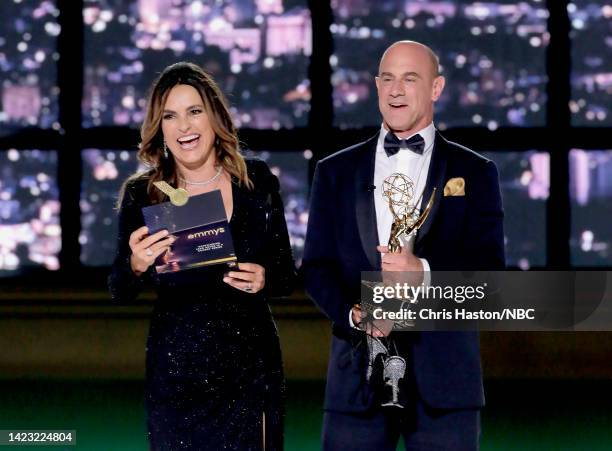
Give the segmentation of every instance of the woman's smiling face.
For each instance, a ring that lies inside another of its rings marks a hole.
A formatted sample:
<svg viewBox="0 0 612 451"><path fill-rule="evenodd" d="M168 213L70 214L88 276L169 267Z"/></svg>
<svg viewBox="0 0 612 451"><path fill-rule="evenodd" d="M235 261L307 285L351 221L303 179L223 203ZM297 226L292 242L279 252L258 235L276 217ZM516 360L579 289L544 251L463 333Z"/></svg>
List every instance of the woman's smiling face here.
<svg viewBox="0 0 612 451"><path fill-rule="evenodd" d="M162 115L162 130L166 144L178 165L191 170L196 170L202 167L213 153L213 146L215 134L212 128L202 99L198 91L190 85L178 84L171 89L166 100Z"/></svg>

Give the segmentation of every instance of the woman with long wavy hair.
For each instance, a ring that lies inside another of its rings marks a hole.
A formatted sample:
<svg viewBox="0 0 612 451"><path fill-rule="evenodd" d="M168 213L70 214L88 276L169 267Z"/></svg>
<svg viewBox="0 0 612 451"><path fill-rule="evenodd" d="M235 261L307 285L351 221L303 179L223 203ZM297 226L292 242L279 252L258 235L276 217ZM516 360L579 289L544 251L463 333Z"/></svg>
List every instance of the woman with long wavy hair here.
<svg viewBox="0 0 612 451"><path fill-rule="evenodd" d="M146 356L146 408L151 449L246 450L279 450L283 448L283 411L284 385L280 350L277 333L267 302L268 297L289 294L294 282L295 272L277 179L262 161L245 159L240 153L237 135L225 98L213 79L195 64L180 62L167 67L152 86L142 127L139 159L151 168L148 172L130 177L123 186L119 202L119 233L117 254L108 280L112 298L119 302L130 302L149 281L155 286L158 296L150 326ZM183 188L192 196L216 190L220 190L239 265L231 270L219 266L181 271L168 276L156 274L153 264L157 257L169 250L174 238L165 231L150 234L143 221L142 208L168 200L166 195L154 186L156 181L164 181L175 188Z"/></svg>

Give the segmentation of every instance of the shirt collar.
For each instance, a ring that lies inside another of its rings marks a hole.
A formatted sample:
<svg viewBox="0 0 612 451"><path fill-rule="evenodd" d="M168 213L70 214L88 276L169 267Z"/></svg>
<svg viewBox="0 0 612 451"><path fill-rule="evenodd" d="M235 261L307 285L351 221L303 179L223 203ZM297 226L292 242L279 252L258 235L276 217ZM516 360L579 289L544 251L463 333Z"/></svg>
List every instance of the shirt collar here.
<svg viewBox="0 0 612 451"><path fill-rule="evenodd" d="M433 121L428 126L403 139L408 139L417 134L421 135L425 141L425 145L424 149L423 154L424 155L432 150L435 139L435 134L436 130ZM381 128L379 136L377 148L377 152L384 152L384 140L386 136L389 131L384 126L384 124L381 124Z"/></svg>

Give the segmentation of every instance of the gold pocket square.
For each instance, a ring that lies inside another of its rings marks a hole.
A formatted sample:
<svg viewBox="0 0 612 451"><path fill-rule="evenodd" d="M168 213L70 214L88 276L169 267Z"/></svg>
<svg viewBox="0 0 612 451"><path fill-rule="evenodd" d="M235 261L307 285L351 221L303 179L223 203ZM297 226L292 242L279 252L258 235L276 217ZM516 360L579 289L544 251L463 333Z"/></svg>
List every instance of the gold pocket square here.
<svg viewBox="0 0 612 451"><path fill-rule="evenodd" d="M444 188L444 197L451 196L465 196L465 182L462 177L453 178L449 179Z"/></svg>

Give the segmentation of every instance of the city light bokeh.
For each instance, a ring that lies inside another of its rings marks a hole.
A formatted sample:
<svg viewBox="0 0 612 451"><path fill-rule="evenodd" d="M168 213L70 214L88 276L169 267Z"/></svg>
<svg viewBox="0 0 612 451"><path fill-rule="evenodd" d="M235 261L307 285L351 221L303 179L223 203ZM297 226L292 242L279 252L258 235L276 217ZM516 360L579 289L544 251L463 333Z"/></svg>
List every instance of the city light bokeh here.
<svg viewBox="0 0 612 451"><path fill-rule="evenodd" d="M53 270L59 269L59 253L61 248L60 206L57 179L57 152L51 151L6 149L0 151L0 275L10 275L22 269L38 267Z"/></svg>
<svg viewBox="0 0 612 451"><path fill-rule="evenodd" d="M0 9L0 137L14 132L26 127L34 127L59 130L58 111L57 63L59 56L56 50L57 37L61 31L58 22L59 11L54 0L3 0Z"/></svg>
<svg viewBox="0 0 612 451"><path fill-rule="evenodd" d="M138 127L142 123L148 88L164 67L179 61L191 61L203 67L213 76L229 99L234 120L239 128L270 129L290 128L307 125L310 102L310 86L307 71L312 48L312 25L306 1L274 0L186 0L182 1L168 0L85 0L83 15L85 27L85 82L82 106L84 127L110 125Z"/></svg>
<svg viewBox="0 0 612 451"><path fill-rule="evenodd" d="M335 125L345 129L380 125L380 120L374 78L378 71L378 60L389 43L401 40L414 40L428 44L439 56L443 75L447 78L447 86L436 106L436 124L441 129L452 127L485 127L493 130L501 126L544 126L546 119L546 50L550 36L547 29L548 11L544 0L470 2L454 0L429 1L425 0L381 0L374 2L363 0L331 0L335 19L331 29L334 39L334 51L331 57Z"/></svg>

